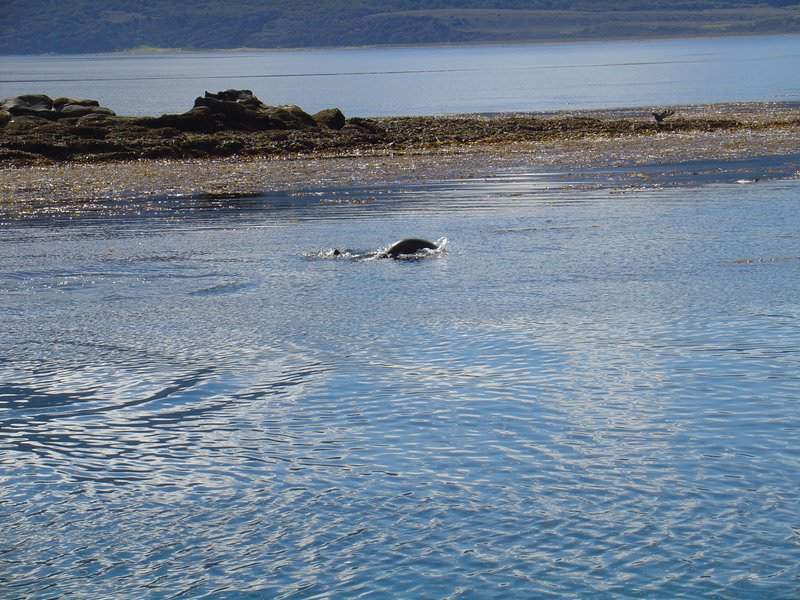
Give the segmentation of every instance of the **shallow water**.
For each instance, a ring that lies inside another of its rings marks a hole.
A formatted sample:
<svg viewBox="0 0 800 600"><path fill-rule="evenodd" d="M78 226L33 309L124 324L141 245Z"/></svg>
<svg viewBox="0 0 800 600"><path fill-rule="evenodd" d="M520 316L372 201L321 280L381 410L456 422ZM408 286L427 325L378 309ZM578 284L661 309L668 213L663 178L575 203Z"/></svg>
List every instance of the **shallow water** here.
<svg viewBox="0 0 800 600"><path fill-rule="evenodd" d="M653 190L581 189L561 177L513 172L493 178L381 189L309 190L308 195L191 202L148 216L97 214L6 222L1 234L0 341L0 594L4 597L473 597L796 597L800 592L800 454L796 442L800 423L799 180ZM415 261L320 259L332 247L368 253L406 235L449 239L446 251Z"/></svg>
<svg viewBox="0 0 800 600"><path fill-rule="evenodd" d="M155 115L188 110L203 90L250 89L269 104L297 104L312 112L337 105L349 116L411 115L472 112L544 111L731 102L800 102L800 76L796 67L800 58L800 35L717 38L408 48L377 48L242 52L202 52L182 54L118 54L63 56L0 56L0 97L31 93L94 98L122 115Z"/></svg>

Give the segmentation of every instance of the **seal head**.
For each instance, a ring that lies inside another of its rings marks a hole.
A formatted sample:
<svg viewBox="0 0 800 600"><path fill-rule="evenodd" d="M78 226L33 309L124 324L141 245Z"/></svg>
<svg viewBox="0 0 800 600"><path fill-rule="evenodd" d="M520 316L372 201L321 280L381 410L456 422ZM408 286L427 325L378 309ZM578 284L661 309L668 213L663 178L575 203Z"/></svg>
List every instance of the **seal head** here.
<svg viewBox="0 0 800 600"><path fill-rule="evenodd" d="M423 250L429 249L434 250L438 249L437 244L423 239L410 238L398 241L391 245L383 254L388 257L395 259L403 255L413 255Z"/></svg>

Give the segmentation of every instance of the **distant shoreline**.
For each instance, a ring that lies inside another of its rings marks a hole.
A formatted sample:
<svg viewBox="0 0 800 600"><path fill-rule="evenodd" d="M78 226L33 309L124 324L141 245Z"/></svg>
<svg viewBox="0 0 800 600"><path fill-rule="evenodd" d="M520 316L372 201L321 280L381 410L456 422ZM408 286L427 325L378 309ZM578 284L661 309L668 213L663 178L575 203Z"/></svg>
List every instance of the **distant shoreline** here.
<svg viewBox="0 0 800 600"><path fill-rule="evenodd" d="M223 53L239 53L282 52L348 50L423 48L450 48L508 46L529 46L575 44L584 44L608 42L720 39L725 38L786 37L800 37L800 31L796 32L764 32L692 33L669 35L648 35L632 37L578 37L567 39L560 38L525 40L459 42L374 44L354 45L277 47L198 48L163 47L165 48L144 46L91 54L126 55ZM35 56L65 56L73 54L49 53ZM1 56L15 56L6 54Z"/></svg>
<svg viewBox="0 0 800 600"><path fill-rule="evenodd" d="M177 12L172 4L165 1L160 9L152 5L118 10L100 8L78 14L62 9L54 10L44 24L30 7L9 13L8 31L0 37L1 54L49 52L59 54L83 54L125 51L168 52L180 49L219 51L276 50L388 47L422 47L464 45L560 43L762 35L791 35L800 33L800 8L778 2L694 2L691 6L649 2L619 3L607 2L583 3L579 6L556 8L541 2L522 7L519 3L499 2L490 7L477 2L446 3L437 7L381 2L357 11L342 11L330 3L300 11L278 6L259 17L241 2L233 2L196 15ZM176 26L174 18L180 17L183 26ZM260 25L252 23L255 16Z"/></svg>
<svg viewBox="0 0 800 600"><path fill-rule="evenodd" d="M535 46L600 43L605 42L638 42L676 40L712 40L729 38L790 37L800 37L800 31L750 32L738 32L714 33L710 32L696 33L609 37L548 38L527 40L456 42L440 42L404 44L361 44L322 46L300 46L269 48L262 48L246 46L231 48L194 48L145 46L97 52L46 52L17 54L0 52L0 58L35 57L86 56L96 55L105 56L145 56L161 54L255 54L261 52L324 52L334 50L359 50L405 48L458 48L504 46Z"/></svg>
<svg viewBox="0 0 800 600"><path fill-rule="evenodd" d="M526 40L446 42L426 43L407 43L315 46L269 47L231 47L205 48L159 47L144 46L113 50L93 52L49 52L16 54L12 53L0 53L0 58L88 56L93 55L112 56L139 55L143 56L163 54L172 55L186 55L210 53L230 54L248 53L320 52L340 50L443 48L526 46L585 44L608 42L635 42L674 40L691 40L737 38L780 37L800 37L800 32L765 31L765 32L713 32L677 34L609 37L599 37L549 38Z"/></svg>
<svg viewBox="0 0 800 600"><path fill-rule="evenodd" d="M783 157L800 155L800 107L796 104L747 104L672 107L676 114L657 127L645 108L518 115L389 118L369 120L386 133L382 141L295 151L287 149L266 154L110 160L0 160L0 206L37 207L99 201L184 196L236 197L279 191L398 182L416 182L469 177L485 177L515 169L554 172L625 167L634 171L642 165L674 164L689 161L746 161L754 157L768 157L760 161L763 177L800 175L793 162L782 165ZM651 183L661 177L661 184L669 184L670 174L656 177L651 170L642 180ZM0 129L0 152L8 152L7 139ZM292 138L293 132L283 140L292 145L302 142L302 137Z"/></svg>

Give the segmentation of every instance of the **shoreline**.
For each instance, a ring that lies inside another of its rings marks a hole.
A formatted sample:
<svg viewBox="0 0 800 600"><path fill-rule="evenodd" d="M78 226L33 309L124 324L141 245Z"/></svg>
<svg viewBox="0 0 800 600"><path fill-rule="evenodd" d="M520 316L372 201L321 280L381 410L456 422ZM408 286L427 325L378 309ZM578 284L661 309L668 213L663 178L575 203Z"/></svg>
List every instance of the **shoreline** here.
<svg viewBox="0 0 800 600"><path fill-rule="evenodd" d="M402 183L491 176L513 170L567 173L590 169L627 168L692 161L740 161L755 157L800 155L800 107L796 104L759 103L731 104L672 107L676 115L658 128L645 109L617 109L517 115L380 118L372 120L388 134L382 141L301 152L286 151L264 155L243 155L123 160L0 161L0 213L46 211L50 208L106 201L144 200L167 196L238 197L281 191L317 189L335 186ZM650 185L669 185L675 173L646 177ZM767 179L775 169L771 167L761 175ZM788 169L778 169L785 178ZM252 132L233 132L248 136Z"/></svg>
<svg viewBox="0 0 800 600"><path fill-rule="evenodd" d="M53 53L21 55L6 54L1 56L54 56L113 55L187 54L218 53L305 52L340 50L359 50L405 48L439 48L483 46L526 46L576 44L607 42L682 40L765 37L797 37L800 33L796 32L777 31L749 32L742 31L732 32L709 32L680 34L645 34L641 36L598 37L546 38L511 40L423 43L408 43L318 46L274 47L207 48L199 49L143 46L105 52L76 54L72 53Z"/></svg>
<svg viewBox="0 0 800 600"><path fill-rule="evenodd" d="M185 113L146 117L118 116L91 100L61 98L57 101L79 103L69 111L8 108L13 114L0 109L0 166L62 163L118 162L142 159L287 158L423 152L434 153L446 149L522 142L541 143L599 137L612 139L722 132L726 133L800 131L800 102L732 103L669 106L670 116L658 123L652 116L665 107L642 107L519 113L448 114L430 116L346 117L337 109L326 109L312 116L296 106L271 107L262 104L253 111L242 103L198 97L193 108ZM39 102L52 102L46 95L18 97ZM210 108L201 102L213 102Z"/></svg>

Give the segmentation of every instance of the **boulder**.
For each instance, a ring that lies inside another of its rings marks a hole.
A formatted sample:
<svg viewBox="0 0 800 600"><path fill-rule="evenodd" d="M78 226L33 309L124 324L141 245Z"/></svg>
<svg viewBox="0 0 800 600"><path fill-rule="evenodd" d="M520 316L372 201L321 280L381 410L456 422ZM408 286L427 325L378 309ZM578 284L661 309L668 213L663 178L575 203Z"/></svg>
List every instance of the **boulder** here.
<svg viewBox="0 0 800 600"><path fill-rule="evenodd" d="M211 133L218 130L219 127L210 108L205 106L197 106L183 114L166 114L159 117L146 117L133 120L132 124L150 128L168 128L184 132L188 132Z"/></svg>
<svg viewBox="0 0 800 600"><path fill-rule="evenodd" d="M111 109L107 107L99 106L93 109L91 114L96 115L109 117L113 117L117 116L115 112Z"/></svg>
<svg viewBox="0 0 800 600"><path fill-rule="evenodd" d="M328 108L320 111L314 114L313 117L314 121L319 125L330 129L339 130L345 126L346 120L344 114L337 108Z"/></svg>
<svg viewBox="0 0 800 600"><path fill-rule="evenodd" d="M274 128L269 116L265 114L259 109L250 108L246 104L234 101L226 101L208 97L198 97L195 101L195 108L206 108L212 116L218 130L226 129L239 130L260 130Z"/></svg>
<svg viewBox="0 0 800 600"><path fill-rule="evenodd" d="M298 129L319 127L317 123L312 116L296 105L285 105L275 107L267 106L263 111L271 116L271 118L280 123L282 129Z"/></svg>
<svg viewBox="0 0 800 600"><path fill-rule="evenodd" d="M198 97L195 101L195 107L204 106L211 110L220 129L247 130L286 129L299 129L318 126L314 118L296 105L276 106L266 105L249 90L239 90L231 89L214 93L206 91L203 97Z"/></svg>
<svg viewBox="0 0 800 600"><path fill-rule="evenodd" d="M59 117L68 118L79 118L93 113L93 107L69 104L61 107L58 111Z"/></svg>
<svg viewBox="0 0 800 600"><path fill-rule="evenodd" d="M204 98L214 100L229 102L233 102L252 109L259 109L267 106L255 96L251 90L240 90L230 89L215 93L204 91Z"/></svg>
<svg viewBox="0 0 800 600"><path fill-rule="evenodd" d="M54 101L48 96L41 94L33 94L11 97L0 100L0 108L14 116L37 117L51 120L58 120L62 118L77 118L91 114L102 114L108 116L116 116L113 111L105 107L101 107L98 101L88 99L58 98Z"/></svg>
<svg viewBox="0 0 800 600"><path fill-rule="evenodd" d="M42 94L31 94L5 98L0 101L0 108L10 113L15 116L42 116L48 112L52 111L53 105L51 98Z"/></svg>
<svg viewBox="0 0 800 600"><path fill-rule="evenodd" d="M196 98L194 102L194 107L205 107L210 108L211 112L233 118L241 118L245 115L247 110L253 110L236 101L221 100L207 95L205 96Z"/></svg>
<svg viewBox="0 0 800 600"><path fill-rule="evenodd" d="M100 107L98 100L86 99L79 99L63 97L60 97L52 101L53 108L58 111L62 110L66 106Z"/></svg>
<svg viewBox="0 0 800 600"><path fill-rule="evenodd" d="M217 130L243 130L254 131L276 129L301 129L311 127L318 127L316 121L307 113L295 105L282 106L278 107L265 105L255 97L244 94L240 96L243 100L221 100L217 98L229 92L221 92L217 94L206 93L203 97L198 97L195 101L195 108L207 108L213 117Z"/></svg>
<svg viewBox="0 0 800 600"><path fill-rule="evenodd" d="M53 101L53 107L57 113L57 118L79 118L94 114L108 116L116 116L115 112L108 108L100 106L100 104L97 100L89 99L80 99L64 97L60 97Z"/></svg>
<svg viewBox="0 0 800 600"><path fill-rule="evenodd" d="M11 121L12 115L7 111L0 109L0 128L4 127L7 124Z"/></svg>
<svg viewBox="0 0 800 600"><path fill-rule="evenodd" d="M251 90L240 90L231 89L214 93L206 91L204 93L204 97L216 100L231 102L236 102L258 100Z"/></svg>
<svg viewBox="0 0 800 600"><path fill-rule="evenodd" d="M116 118L112 111L108 110L110 114L102 112L93 112L85 116L79 118L75 123L82 125L110 127L114 122L120 122L125 120L125 118Z"/></svg>
<svg viewBox="0 0 800 600"><path fill-rule="evenodd" d="M56 111L60 119L61 118L78 118L93 114L109 116L115 116L116 113L110 109L96 105L67 104L62 106Z"/></svg>

